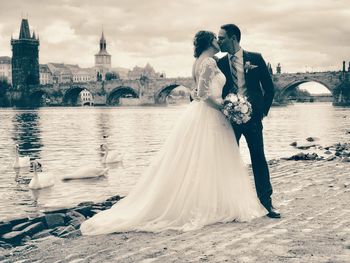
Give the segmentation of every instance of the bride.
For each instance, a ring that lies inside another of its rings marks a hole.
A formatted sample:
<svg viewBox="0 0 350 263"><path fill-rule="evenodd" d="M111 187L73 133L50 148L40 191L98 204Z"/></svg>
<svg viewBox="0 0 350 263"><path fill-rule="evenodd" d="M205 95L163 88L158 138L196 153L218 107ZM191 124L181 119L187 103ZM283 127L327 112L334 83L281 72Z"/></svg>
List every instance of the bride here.
<svg viewBox="0 0 350 263"><path fill-rule="evenodd" d="M220 111L222 89L225 82L225 76L218 68L213 57L219 50L215 34L207 31L199 31L194 37L194 55L196 59L193 66L193 75L196 85L194 92L195 97L169 137L162 149L156 156L151 165L128 196L117 203L111 209L100 212L83 223L80 229L84 235L92 235L130 231L148 231L157 232L169 229L185 231L198 229L204 226L218 222L246 221L265 215L266 211L261 205L254 190L247 171L241 158L232 127Z"/></svg>

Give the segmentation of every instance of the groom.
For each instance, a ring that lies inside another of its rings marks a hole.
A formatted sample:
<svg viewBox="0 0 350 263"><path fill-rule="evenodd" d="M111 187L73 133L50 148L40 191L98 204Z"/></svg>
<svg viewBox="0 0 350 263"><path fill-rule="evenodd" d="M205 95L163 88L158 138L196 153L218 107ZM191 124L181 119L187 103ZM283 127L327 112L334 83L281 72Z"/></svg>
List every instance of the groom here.
<svg viewBox="0 0 350 263"><path fill-rule="evenodd" d="M281 218L280 214L274 208L271 201L272 189L269 172L264 153L262 120L268 113L272 103L274 95L274 86L271 77L264 60L260 54L245 51L240 46L241 33L239 28L233 24L222 25L218 36L218 43L222 52L227 52L227 55L218 60L217 64L220 69L226 76L226 82L223 88L222 97L224 99L228 93L236 93L246 95L252 106L252 116L251 120L244 124L240 125L232 124L238 144L242 135L244 135L249 148L257 194L262 204L267 210L269 218Z"/></svg>

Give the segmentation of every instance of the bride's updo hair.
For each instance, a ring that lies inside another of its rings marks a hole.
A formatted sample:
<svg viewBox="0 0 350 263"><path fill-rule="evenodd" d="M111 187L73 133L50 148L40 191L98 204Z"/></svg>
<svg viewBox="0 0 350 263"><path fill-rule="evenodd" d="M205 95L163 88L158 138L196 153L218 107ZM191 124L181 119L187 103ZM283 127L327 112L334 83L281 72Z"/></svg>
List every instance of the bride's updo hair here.
<svg viewBox="0 0 350 263"><path fill-rule="evenodd" d="M216 40L216 36L213 32L207 31L200 31L198 32L197 32L194 38L194 43L193 41L194 47L194 57L198 58L202 53L210 47L212 46L212 42L215 38Z"/></svg>

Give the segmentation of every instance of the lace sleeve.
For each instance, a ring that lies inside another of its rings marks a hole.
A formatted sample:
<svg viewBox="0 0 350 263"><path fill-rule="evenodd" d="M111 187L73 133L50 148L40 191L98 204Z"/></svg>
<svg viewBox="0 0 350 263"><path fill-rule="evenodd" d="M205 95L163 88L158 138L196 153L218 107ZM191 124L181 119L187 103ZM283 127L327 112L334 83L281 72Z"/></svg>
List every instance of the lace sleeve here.
<svg viewBox="0 0 350 263"><path fill-rule="evenodd" d="M201 100L205 100L209 98L211 94L210 93L210 89L212 80L215 75L218 71L218 69L215 60L212 58L205 58L202 63L199 74L198 81L197 97L201 99Z"/></svg>

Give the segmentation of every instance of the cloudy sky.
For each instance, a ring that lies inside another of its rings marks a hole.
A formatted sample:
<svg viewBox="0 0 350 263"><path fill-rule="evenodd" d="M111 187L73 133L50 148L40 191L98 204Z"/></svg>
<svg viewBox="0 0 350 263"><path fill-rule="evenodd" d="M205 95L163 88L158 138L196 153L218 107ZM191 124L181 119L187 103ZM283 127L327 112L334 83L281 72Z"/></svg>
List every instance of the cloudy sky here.
<svg viewBox="0 0 350 263"><path fill-rule="evenodd" d="M0 56L7 55L11 57L10 34L17 38L22 17L28 17L30 25L40 36L40 63L59 62L78 64L83 67L90 67L94 65L94 56L99 50L98 44L103 24L107 45L107 50L112 56L112 66L131 68L136 65L143 66L148 62L159 72L164 71L169 77L190 76L193 59L193 49L192 42L194 34L199 30L204 29L218 32L220 25L233 22L240 26L242 33L241 45L245 49L262 53L266 61L270 62L275 67L280 62L284 72L299 72L315 70L339 70L343 60L350 61L350 0L296 0L292 1L272 0L222 0L218 1L208 0L179 0L173 1L151 0L11 0L0 0Z"/></svg>

